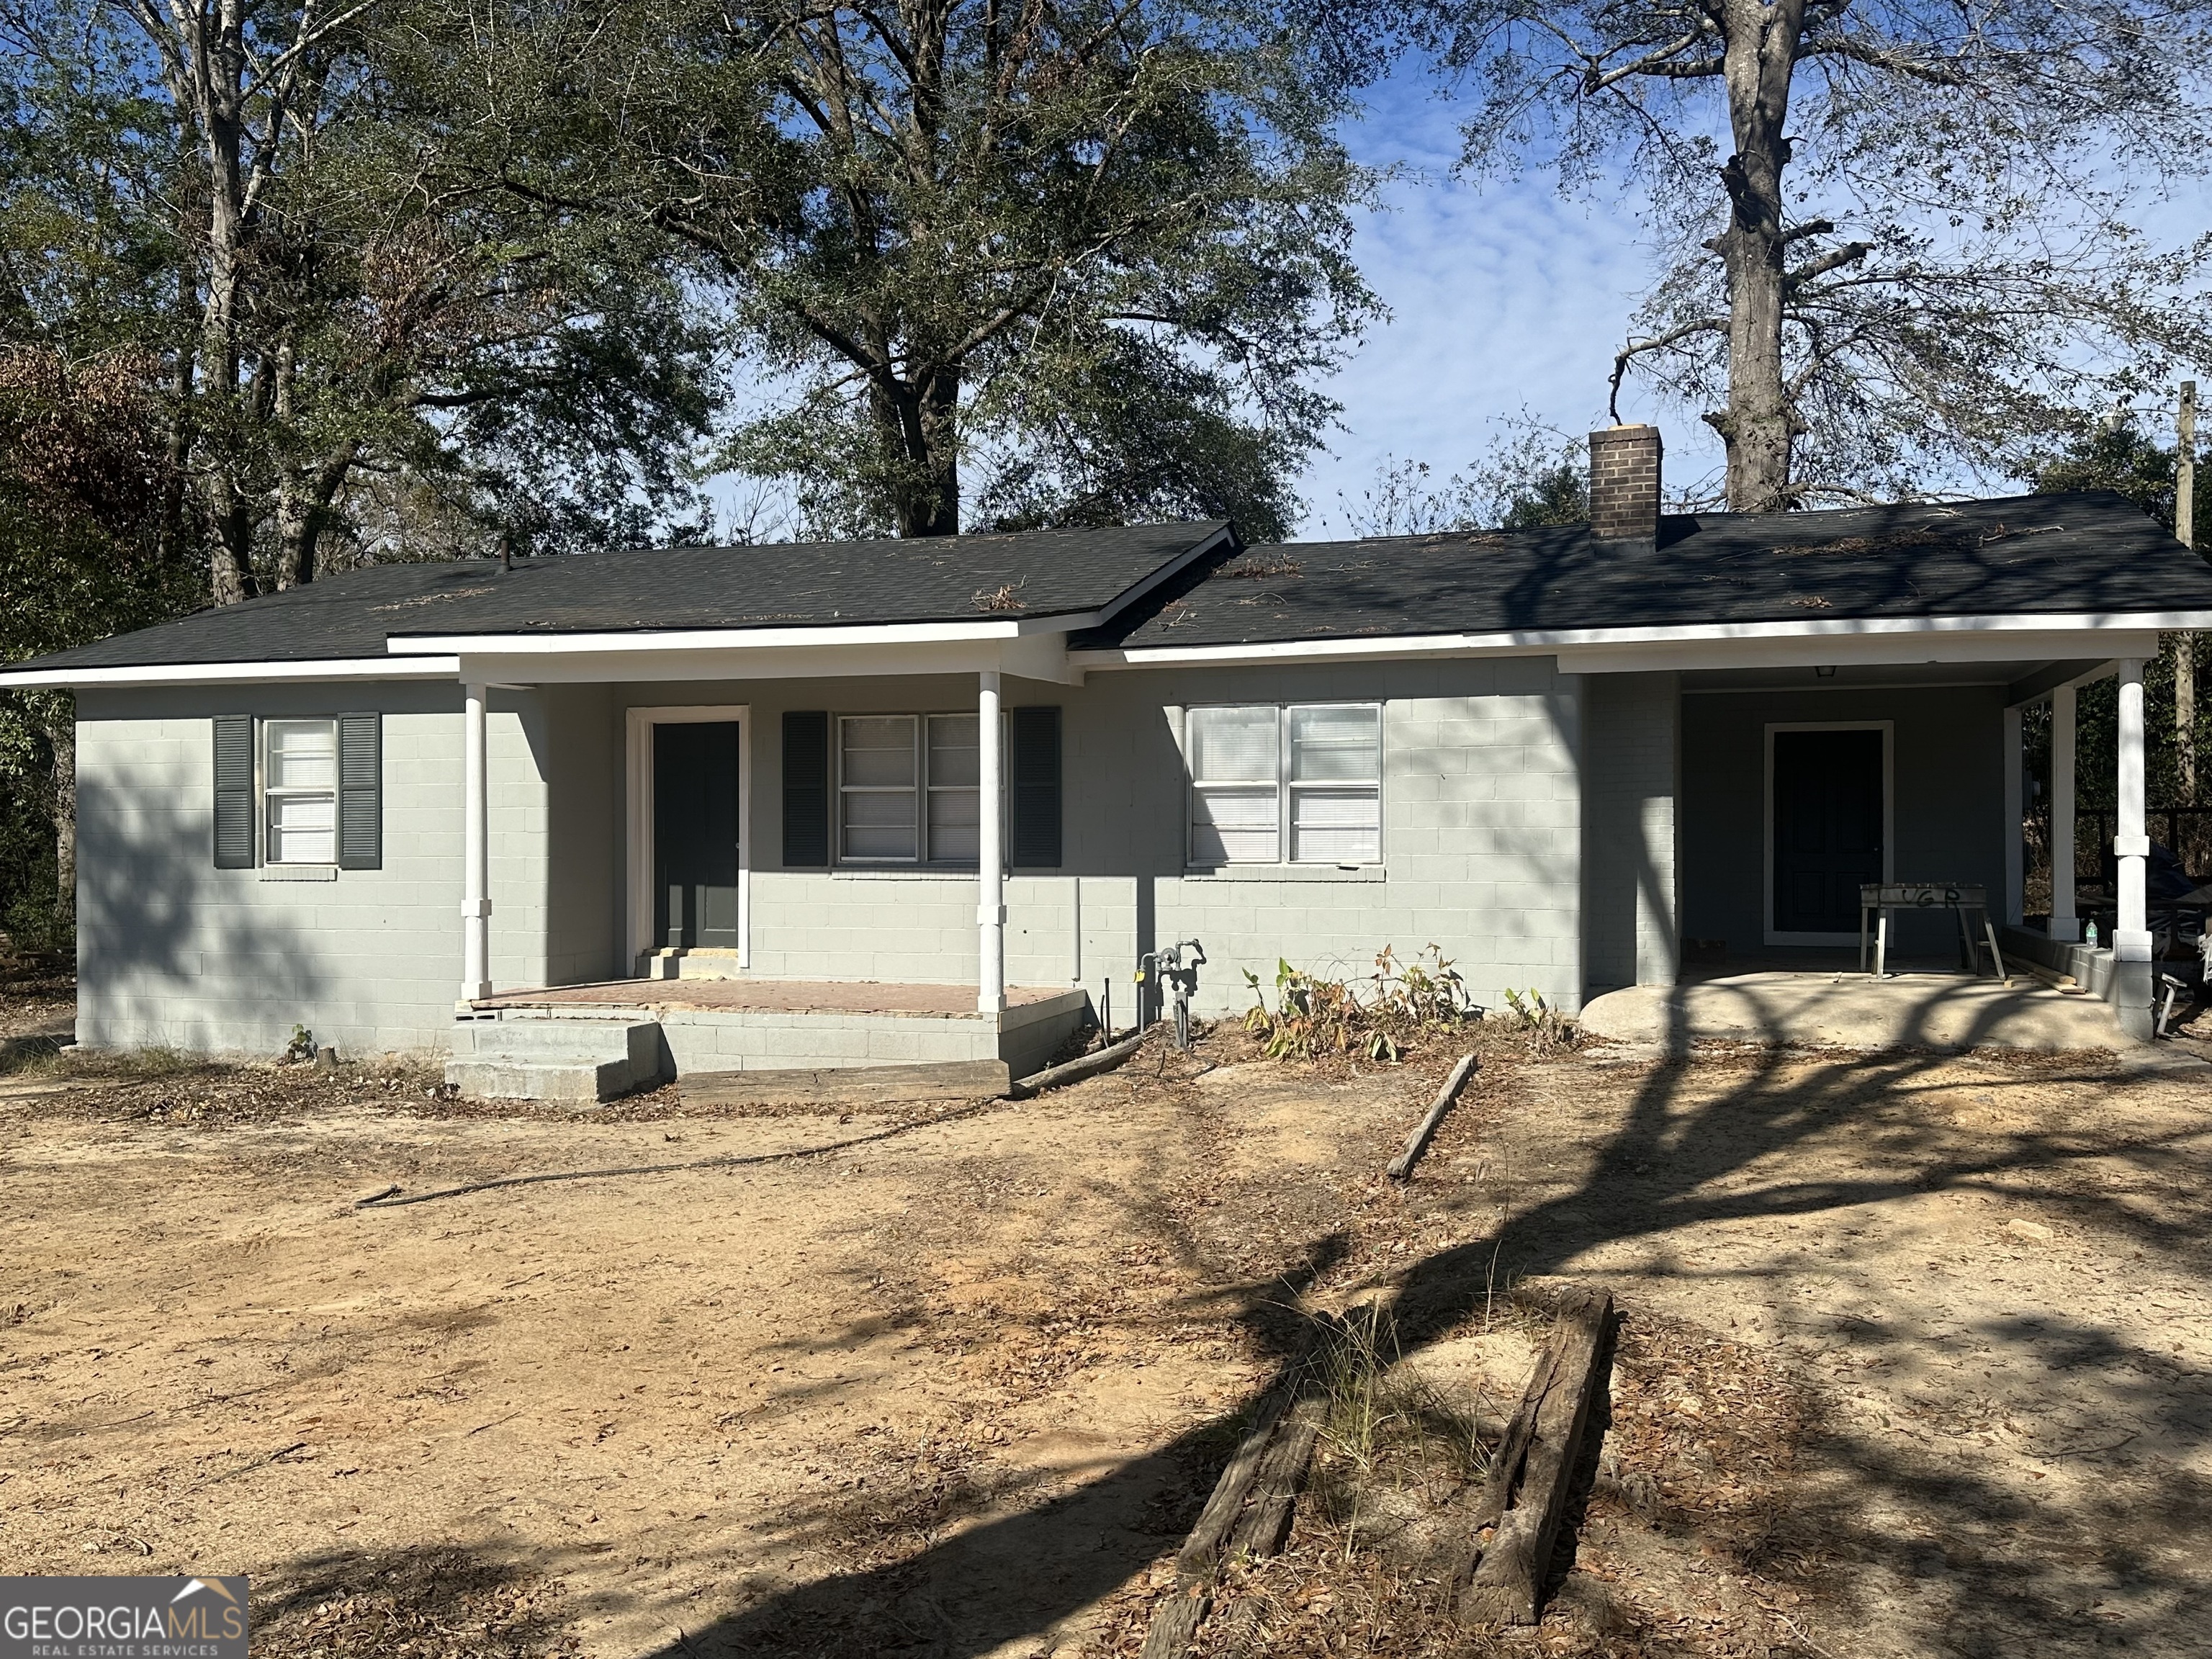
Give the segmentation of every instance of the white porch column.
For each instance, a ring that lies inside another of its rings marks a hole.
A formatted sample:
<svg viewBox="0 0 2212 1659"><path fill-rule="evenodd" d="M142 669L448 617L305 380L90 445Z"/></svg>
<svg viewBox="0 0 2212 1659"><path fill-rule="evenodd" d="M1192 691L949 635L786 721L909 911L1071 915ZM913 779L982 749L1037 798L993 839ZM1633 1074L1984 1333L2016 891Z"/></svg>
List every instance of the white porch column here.
<svg viewBox="0 0 2212 1659"><path fill-rule="evenodd" d="M2065 684L2052 692L2051 822L2051 893L2049 936L2056 941L2075 942L2081 937L2075 893L2075 793L2076 687Z"/></svg>
<svg viewBox="0 0 2212 1659"><path fill-rule="evenodd" d="M1005 1009L1004 926L1006 920L1002 832L1004 818L1000 672L987 670L979 673L979 959L978 1010L998 1013Z"/></svg>
<svg viewBox="0 0 2212 1659"><path fill-rule="evenodd" d="M2020 926L2024 915L2023 788L2021 709L2016 706L2005 708L2002 716L2003 810L2005 815L2003 920L2007 925Z"/></svg>
<svg viewBox="0 0 2212 1659"><path fill-rule="evenodd" d="M465 684L465 785L463 930L464 957L461 1005L491 995L489 966L489 875L486 687L479 684Z"/></svg>
<svg viewBox="0 0 2212 1659"><path fill-rule="evenodd" d="M2117 831L2112 847L2117 863L2117 924L2114 933L2116 1009L2124 1031L2146 1040L2152 1035L2152 937L2148 928L2146 878L2148 847L2145 822L2146 793L2142 661L2124 659L2118 663Z"/></svg>

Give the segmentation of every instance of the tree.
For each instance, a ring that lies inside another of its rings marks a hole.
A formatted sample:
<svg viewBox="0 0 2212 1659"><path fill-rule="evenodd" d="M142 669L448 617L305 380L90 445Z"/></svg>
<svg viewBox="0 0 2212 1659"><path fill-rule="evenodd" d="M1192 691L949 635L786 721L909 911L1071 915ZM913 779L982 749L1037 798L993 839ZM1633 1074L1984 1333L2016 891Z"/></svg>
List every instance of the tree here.
<svg viewBox="0 0 2212 1659"><path fill-rule="evenodd" d="M467 118L508 137L500 183L526 199L577 213L629 213L704 256L757 380L757 409L733 431L724 459L742 472L787 481L815 532L939 535L976 526L1104 521L1155 514L1228 514L1255 538L1281 534L1295 509L1288 483L1335 410L1312 386L1376 307L1349 258L1350 213L1368 184L1330 132L1346 106L1339 60L1267 0L908 0L879 7L778 0L731 9L697 0L629 0L586 7L556 3L493 33L455 11L447 37L476 85L499 90Z"/></svg>
<svg viewBox="0 0 2212 1659"><path fill-rule="evenodd" d="M2108 489L2125 495L2170 531L2177 526L2179 446L2166 447L2140 424L2133 411L2124 408L2104 418L2084 418L2066 441L2022 469L2038 493ZM2200 676L2198 635L2178 631L2164 635L2159 657L2146 666L2148 782L2154 799L2178 805L2193 805L2197 793L2196 693ZM2200 550L2212 544L2212 503L2198 490L2192 498L2193 544ZM2089 731L2103 731L2110 691L2093 686L2088 692ZM2170 712L2170 723L2158 717Z"/></svg>
<svg viewBox="0 0 2212 1659"><path fill-rule="evenodd" d="M330 560L387 554L394 503L475 529L477 540L634 538L646 518L686 505L690 453L714 405L709 347L662 242L610 222L581 226L485 185L465 157L476 134L447 118L447 63L428 52L405 0L0 0L8 113L0 214L10 258L0 308L15 337L53 342L68 356L88 334L122 339L157 362L172 483L171 538L206 556L209 596L220 602L310 580Z"/></svg>
<svg viewBox="0 0 2212 1659"><path fill-rule="evenodd" d="M1588 523L1589 515L1587 454L1581 443L1539 422L1524 410L1468 468L1439 483L1431 483L1431 468L1425 462L1386 460L1357 504L1340 493L1344 515L1355 536L1385 537L1494 529L1510 531Z"/></svg>
<svg viewBox="0 0 2212 1659"><path fill-rule="evenodd" d="M1416 9L1416 31L1469 89L1465 163L1477 169L1547 162L1574 188L1618 173L1640 185L1670 264L1644 308L1614 372L1642 371L1682 398L1723 402L1706 416L1726 445L1726 500L1735 510L1762 511L1911 492L1958 460L1985 465L2045 435L2095 392L2162 370L2162 359L2212 362L2212 339L2175 284L2201 269L2203 246L2166 264L2124 223L2124 192L2200 165L2212 10L2157 0L2087 0L2059 8L2024 0L1439 0Z"/></svg>
<svg viewBox="0 0 2212 1659"><path fill-rule="evenodd" d="M49 348L0 345L0 661L63 648L189 610L200 591L195 574L163 549L160 530L169 495L166 448L157 415L155 365L119 350L72 362ZM67 934L74 897L75 730L73 701L65 692L11 692L0 696L0 907L11 933L51 943Z"/></svg>

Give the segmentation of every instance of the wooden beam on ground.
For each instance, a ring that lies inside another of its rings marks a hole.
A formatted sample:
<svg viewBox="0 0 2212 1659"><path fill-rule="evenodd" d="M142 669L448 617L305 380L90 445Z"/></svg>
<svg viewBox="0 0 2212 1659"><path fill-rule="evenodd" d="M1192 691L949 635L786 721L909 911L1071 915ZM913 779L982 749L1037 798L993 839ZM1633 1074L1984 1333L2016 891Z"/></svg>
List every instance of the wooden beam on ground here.
<svg viewBox="0 0 2212 1659"><path fill-rule="evenodd" d="M1408 1179L1413 1167L1477 1066L1478 1055L1471 1052L1462 1058L1452 1070L1426 1115L1407 1138L1401 1152L1387 1168L1386 1174L1393 1180Z"/></svg>
<svg viewBox="0 0 2212 1659"><path fill-rule="evenodd" d="M681 1073L677 1079L680 1099L686 1104L732 1105L814 1103L863 1107L897 1101L996 1098L1009 1093L1009 1067L1000 1060L848 1067Z"/></svg>
<svg viewBox="0 0 2212 1659"><path fill-rule="evenodd" d="M1227 1550L1228 1557L1270 1558L1280 1552L1288 1537L1297 1498L1304 1488L1316 1442L1327 1414L1328 1401L1318 1389L1310 1386L1301 1392L1282 1418L1262 1459L1249 1503L1231 1534Z"/></svg>
<svg viewBox="0 0 2212 1659"><path fill-rule="evenodd" d="M1253 1419L1176 1558L1175 1589L1156 1610L1139 1659L1182 1659L1212 1607L1212 1592L1223 1564L1237 1551L1263 1556L1279 1551L1327 1407L1315 1388L1310 1361L1313 1348L1310 1341L1285 1363L1281 1375L1259 1402Z"/></svg>
<svg viewBox="0 0 2212 1659"><path fill-rule="evenodd" d="M2017 971L2023 971L2047 986L2069 994L2085 994L2086 991L2074 975L2064 974L2029 959L2016 957L2009 965Z"/></svg>
<svg viewBox="0 0 2212 1659"><path fill-rule="evenodd" d="M1508 1466L1499 1484L1510 1486L1496 1516L1496 1530L1458 1600L1458 1616L1469 1626L1532 1625L1538 1621L1541 1591L1569 1498L1592 1401L1603 1382L1613 1310L1608 1293L1589 1292L1563 1310L1522 1401L1531 1410L1517 1477ZM1480 1516L1489 1510L1495 1493L1486 1486ZM1499 1463L1505 1463L1510 1447L1501 1448Z"/></svg>
<svg viewBox="0 0 2212 1659"><path fill-rule="evenodd" d="M1072 1084L1115 1068L1138 1052L1146 1034L1140 1032L1100 1049L1014 1081L1011 1091L1014 1098L1029 1098L1046 1090Z"/></svg>

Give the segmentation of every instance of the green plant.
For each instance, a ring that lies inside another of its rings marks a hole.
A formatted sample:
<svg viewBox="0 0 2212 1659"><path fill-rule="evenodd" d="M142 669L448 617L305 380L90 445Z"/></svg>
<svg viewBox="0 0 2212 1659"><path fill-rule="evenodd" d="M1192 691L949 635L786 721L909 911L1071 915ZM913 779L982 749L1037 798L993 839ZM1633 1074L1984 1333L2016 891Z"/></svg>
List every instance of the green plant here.
<svg viewBox="0 0 2212 1659"><path fill-rule="evenodd" d="M1244 1018L1245 1028L1273 1059L1309 1059L1331 1054L1356 1054L1395 1064L1424 1035L1478 1015L1453 964L1432 943L1412 963L1401 964L1387 945L1375 959L1371 993L1364 1002L1350 984L1297 969L1279 958L1272 1009L1256 974L1244 970L1255 1002Z"/></svg>
<svg viewBox="0 0 2212 1659"><path fill-rule="evenodd" d="M1291 967L1285 960L1279 959L1275 1009L1269 1010L1257 976L1247 969L1244 975L1255 996L1255 1004L1244 1018L1247 1030L1263 1042L1266 1054L1275 1059L1312 1059L1323 1054L1359 1053L1372 1060L1396 1061L1401 1050L1388 1031L1372 1026L1352 990L1342 981L1328 980Z"/></svg>
<svg viewBox="0 0 2212 1659"><path fill-rule="evenodd" d="M1504 993L1510 1013L1528 1037L1532 1051L1541 1054L1560 1048L1572 1048L1577 1036L1573 1024L1563 1014L1547 1005L1540 991L1531 988L1525 995L1508 987Z"/></svg>
<svg viewBox="0 0 2212 1659"><path fill-rule="evenodd" d="M284 1049L279 1056L279 1064L299 1063L313 1060L315 1054L315 1043L312 1032L303 1026L295 1024Z"/></svg>

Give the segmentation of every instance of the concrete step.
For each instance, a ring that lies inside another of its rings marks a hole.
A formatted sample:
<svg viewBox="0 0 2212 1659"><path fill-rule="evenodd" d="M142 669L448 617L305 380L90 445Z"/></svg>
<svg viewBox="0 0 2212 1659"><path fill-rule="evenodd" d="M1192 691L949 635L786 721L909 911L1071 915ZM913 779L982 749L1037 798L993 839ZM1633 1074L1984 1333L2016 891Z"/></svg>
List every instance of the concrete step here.
<svg viewBox="0 0 2212 1659"><path fill-rule="evenodd" d="M594 1063L588 1060L530 1060L472 1058L449 1061L446 1073L447 1084L456 1086L465 1097L474 1099L513 1099L594 1106L630 1092L635 1085L633 1069L627 1059Z"/></svg>
<svg viewBox="0 0 2212 1659"><path fill-rule="evenodd" d="M663 1035L657 1022L594 1019L523 1018L465 1021L456 1024L446 1080L470 1097L596 1103L659 1082L665 1071Z"/></svg>

